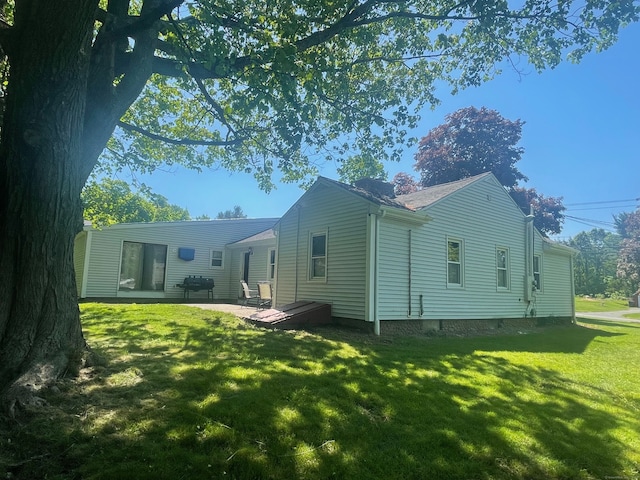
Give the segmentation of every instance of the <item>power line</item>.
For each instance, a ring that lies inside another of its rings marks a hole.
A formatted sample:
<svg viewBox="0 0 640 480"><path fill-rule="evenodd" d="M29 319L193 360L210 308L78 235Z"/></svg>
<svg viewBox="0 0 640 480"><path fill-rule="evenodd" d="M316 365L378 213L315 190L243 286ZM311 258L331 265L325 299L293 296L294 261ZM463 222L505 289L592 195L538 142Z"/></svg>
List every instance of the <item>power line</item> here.
<svg viewBox="0 0 640 480"><path fill-rule="evenodd" d="M640 201L640 197L638 198L629 199L621 200L615 200L599 201L585 202L579 203L567 204L564 206L572 206L593 205L605 204L614 203L619 203L636 202Z"/></svg>
<svg viewBox="0 0 640 480"><path fill-rule="evenodd" d="M597 210L606 210L627 208L629 207L638 208L638 204L629 204L629 205L607 206L598 207L578 208L569 208L566 210L571 211L576 211Z"/></svg>

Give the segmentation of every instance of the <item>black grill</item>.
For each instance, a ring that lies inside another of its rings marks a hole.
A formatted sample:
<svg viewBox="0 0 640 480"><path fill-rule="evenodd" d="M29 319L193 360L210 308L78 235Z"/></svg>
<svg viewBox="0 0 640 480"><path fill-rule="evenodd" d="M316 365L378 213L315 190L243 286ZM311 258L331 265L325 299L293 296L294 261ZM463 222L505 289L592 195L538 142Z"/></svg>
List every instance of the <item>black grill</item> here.
<svg viewBox="0 0 640 480"><path fill-rule="evenodd" d="M183 289L183 298L189 298L189 292L192 291L197 292L201 290L207 290L207 298L213 299L213 289L215 285L213 278L208 278L200 276L187 276L183 281L183 283L175 285L178 287Z"/></svg>

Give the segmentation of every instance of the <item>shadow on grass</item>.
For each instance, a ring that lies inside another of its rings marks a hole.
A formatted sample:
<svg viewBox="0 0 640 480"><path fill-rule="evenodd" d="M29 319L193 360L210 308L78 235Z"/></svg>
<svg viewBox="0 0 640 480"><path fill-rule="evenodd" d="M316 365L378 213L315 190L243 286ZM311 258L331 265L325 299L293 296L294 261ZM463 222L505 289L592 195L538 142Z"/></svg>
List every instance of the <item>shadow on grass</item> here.
<svg viewBox="0 0 640 480"><path fill-rule="evenodd" d="M613 431L623 427L640 428L634 415L600 406L606 393L591 386L577 384L552 369L515 363L491 352L582 353L594 338L618 335L599 330L576 327L542 334L466 339L395 339L391 345L369 337L342 339L333 333L325 335L260 330L217 312L187 313L188 309L175 309L174 318L154 319L153 315L120 322L106 314L85 314L89 340L109 361L110 365L80 386L49 399L65 408L77 408L75 420L60 422L60 436L50 440L48 459L14 471L14 478L31 478L48 471L49 478L436 478L583 478L619 475L630 468L623 455L627 447Z"/></svg>
<svg viewBox="0 0 640 480"><path fill-rule="evenodd" d="M578 317L577 320L580 324L596 326L611 327L620 327L634 329L640 329L640 323L636 322L630 322L618 321L610 319L595 319L582 317Z"/></svg>

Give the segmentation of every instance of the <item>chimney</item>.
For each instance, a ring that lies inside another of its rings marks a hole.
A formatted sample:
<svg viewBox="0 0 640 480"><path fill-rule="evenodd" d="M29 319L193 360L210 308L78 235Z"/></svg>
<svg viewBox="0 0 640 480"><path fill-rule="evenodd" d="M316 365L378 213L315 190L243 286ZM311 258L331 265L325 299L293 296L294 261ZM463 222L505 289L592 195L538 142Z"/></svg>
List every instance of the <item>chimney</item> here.
<svg viewBox="0 0 640 480"><path fill-rule="evenodd" d="M394 187L392 184L382 180L370 178L363 178L354 182L355 186L368 192L372 194L377 197L387 197L392 199L395 198Z"/></svg>

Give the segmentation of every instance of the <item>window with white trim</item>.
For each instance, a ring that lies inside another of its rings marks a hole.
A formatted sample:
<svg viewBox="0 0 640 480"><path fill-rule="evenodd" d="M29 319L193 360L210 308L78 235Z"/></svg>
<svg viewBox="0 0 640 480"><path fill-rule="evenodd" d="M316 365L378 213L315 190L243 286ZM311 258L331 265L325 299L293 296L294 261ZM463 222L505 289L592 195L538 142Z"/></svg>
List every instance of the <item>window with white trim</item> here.
<svg viewBox="0 0 640 480"><path fill-rule="evenodd" d="M541 275L541 255L534 255L533 260L533 268L534 286L535 290L540 291L542 290Z"/></svg>
<svg viewBox="0 0 640 480"><path fill-rule="evenodd" d="M463 245L461 240L453 239L447 239L447 284L450 286L463 286Z"/></svg>
<svg viewBox="0 0 640 480"><path fill-rule="evenodd" d="M497 285L498 289L505 290L509 289L509 250L505 248L498 247L496 250L496 259L497 281Z"/></svg>
<svg viewBox="0 0 640 480"><path fill-rule="evenodd" d="M276 249L271 247L268 251L268 276L269 280L273 280L275 278L276 260Z"/></svg>
<svg viewBox="0 0 640 480"><path fill-rule="evenodd" d="M312 233L310 236L310 249L309 247L310 256L309 279L326 279L327 267L327 235L326 231L321 233Z"/></svg>
<svg viewBox="0 0 640 480"><path fill-rule="evenodd" d="M224 268L224 250L219 250L211 249L210 252L210 264L209 264L211 269L220 269Z"/></svg>

